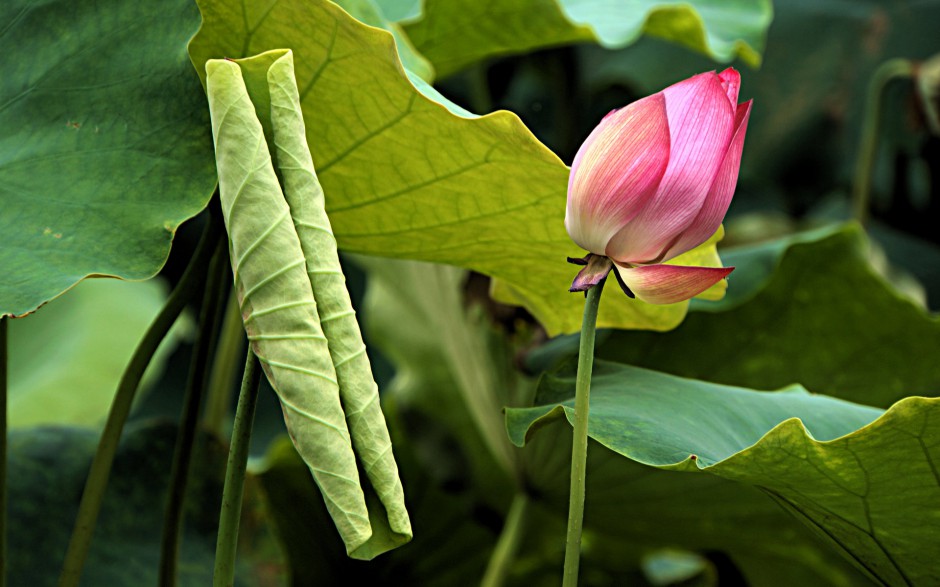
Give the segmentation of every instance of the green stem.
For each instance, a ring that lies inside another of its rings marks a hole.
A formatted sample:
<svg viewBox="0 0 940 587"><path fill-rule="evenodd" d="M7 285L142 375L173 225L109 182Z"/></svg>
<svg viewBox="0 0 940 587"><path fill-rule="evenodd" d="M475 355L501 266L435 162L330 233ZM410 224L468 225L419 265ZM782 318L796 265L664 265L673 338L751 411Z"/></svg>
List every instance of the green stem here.
<svg viewBox="0 0 940 587"><path fill-rule="evenodd" d="M8 381L8 319L0 316L0 587L6 587L7 551L7 459L7 436L8 432L7 419Z"/></svg>
<svg viewBox="0 0 940 587"><path fill-rule="evenodd" d="M482 61L476 64L469 69L469 77L471 82L470 89L470 102L475 114L484 115L492 111L493 107L491 92L488 79L488 71L489 67L486 62Z"/></svg>
<svg viewBox="0 0 940 587"><path fill-rule="evenodd" d="M208 269L208 281L203 297L184 399L183 411L170 474L169 491L164 519L158 584L164 587L176 586L176 574L182 529L186 488L196 440L200 408L205 390L208 370L207 366L219 314L216 310L222 280L229 270L225 261L225 240L220 238Z"/></svg>
<svg viewBox="0 0 940 587"><path fill-rule="evenodd" d="M222 329L209 381L204 419L204 427L222 437L236 371L236 362L241 353L245 340L244 328L236 294L233 289L229 294L224 316Z"/></svg>
<svg viewBox="0 0 940 587"><path fill-rule="evenodd" d="M481 583L481 587L501 587L504 583L515 557L520 542L524 533L525 521L529 503L529 497L520 491L515 496L512 503L499 539L488 564L487 570Z"/></svg>
<svg viewBox="0 0 940 587"><path fill-rule="evenodd" d="M235 417L223 491L215 560L213 587L231 587L234 583L234 579L237 542L250 439L257 400L261 371L259 363L253 352L249 349L247 356Z"/></svg>
<svg viewBox="0 0 940 587"><path fill-rule="evenodd" d="M146 368L161 342L187 304L197 295L205 280L204 266L213 252L222 228L221 222L211 215L194 254L182 277L168 298L166 304L150 326L135 351L123 375L116 392L88 476L58 583L60 587L76 587L79 583L107 485L110 472L124 426L132 406L137 389Z"/></svg>
<svg viewBox="0 0 940 587"><path fill-rule="evenodd" d="M590 390L595 341L597 313L605 279L587 291L581 333L576 388L575 407L571 470L569 511L563 580L563 587L572 587L577 586L585 494L585 484L588 441L588 425Z"/></svg>
<svg viewBox="0 0 940 587"><path fill-rule="evenodd" d="M853 217L859 222L864 223L868 216L871 186L877 152L878 141L881 129L881 112L885 91L889 83L898 78L908 78L914 74L914 65L910 61L903 59L892 59L881 64L870 79L865 110L860 149L857 160L853 185Z"/></svg>

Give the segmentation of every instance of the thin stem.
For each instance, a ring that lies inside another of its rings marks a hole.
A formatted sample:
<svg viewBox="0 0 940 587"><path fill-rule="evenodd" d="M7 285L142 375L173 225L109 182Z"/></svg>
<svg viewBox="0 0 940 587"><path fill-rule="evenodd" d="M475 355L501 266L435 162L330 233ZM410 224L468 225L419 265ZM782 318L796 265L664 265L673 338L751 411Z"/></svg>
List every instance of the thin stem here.
<svg viewBox="0 0 940 587"><path fill-rule="evenodd" d="M865 110L860 149L858 154L853 185L853 216L858 222L865 223L868 214L872 179L874 171L879 136L881 131L881 112L885 91L889 83L895 79L911 77L914 73L914 63L904 59L892 59L881 64L870 79Z"/></svg>
<svg viewBox="0 0 940 587"><path fill-rule="evenodd" d="M229 407L236 369L236 363L241 353L245 340L244 328L235 291L231 289L225 311L219 343L213 362L208 388L205 413L203 418L204 426L221 437Z"/></svg>
<svg viewBox="0 0 940 587"><path fill-rule="evenodd" d="M595 342L597 311L605 279L587 291L581 333L577 374L570 488L569 513L563 579L563 587L572 587L577 586L585 494L585 484L588 441L588 425L590 390Z"/></svg>
<svg viewBox="0 0 940 587"><path fill-rule="evenodd" d="M205 280L204 266L213 252L222 228L222 222L211 215L193 256L182 277L168 298L166 304L151 325L136 349L120 381L90 469L58 583L60 587L76 587L79 583L107 485L110 472L124 426L130 411L138 387L144 372L160 343L185 307L197 295Z"/></svg>
<svg viewBox="0 0 940 587"><path fill-rule="evenodd" d="M488 564L487 570L481 583L481 587L501 587L504 583L515 557L520 542L524 533L525 521L529 503L528 495L518 491L515 496L512 503L499 539Z"/></svg>
<svg viewBox="0 0 940 587"><path fill-rule="evenodd" d="M483 115L492 111L493 107L491 91L488 79L489 64L484 61L480 61L469 69L469 75L471 83L470 88L470 102L475 114Z"/></svg>
<svg viewBox="0 0 940 587"><path fill-rule="evenodd" d="M213 586L218 587L231 587L234 583L235 562L242 501L250 440L258 394L261 371L258 360L249 348L235 417L223 491L217 543Z"/></svg>
<svg viewBox="0 0 940 587"><path fill-rule="evenodd" d="M8 319L0 316L0 587L6 587L7 551L7 444L8 427L7 423L8 379Z"/></svg>
<svg viewBox="0 0 940 587"><path fill-rule="evenodd" d="M200 410L208 373L207 366L218 316L216 309L223 275L229 271L225 264L225 242L220 238L209 266L207 286L203 296L199 317L199 322L188 377L180 426L170 474L169 489L163 527L158 585L169 587L176 585L176 574L182 530L186 488L195 445Z"/></svg>

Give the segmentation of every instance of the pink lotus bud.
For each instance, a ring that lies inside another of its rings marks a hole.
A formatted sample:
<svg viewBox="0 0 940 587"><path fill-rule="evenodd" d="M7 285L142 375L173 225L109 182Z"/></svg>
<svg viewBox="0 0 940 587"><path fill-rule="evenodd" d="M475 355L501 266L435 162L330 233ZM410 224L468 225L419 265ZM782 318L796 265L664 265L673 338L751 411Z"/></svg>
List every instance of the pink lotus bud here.
<svg viewBox="0 0 940 587"><path fill-rule="evenodd" d="M708 72L690 78L608 114L580 147L571 168L565 224L571 239L591 253L612 259L622 285L638 298L657 305L687 300L724 278L733 268L685 267L661 264L703 243L718 230L731 201L737 180L751 101L737 104L740 75L732 67L720 73ZM593 277L584 276L573 285L572 291L582 291L592 286Z"/></svg>

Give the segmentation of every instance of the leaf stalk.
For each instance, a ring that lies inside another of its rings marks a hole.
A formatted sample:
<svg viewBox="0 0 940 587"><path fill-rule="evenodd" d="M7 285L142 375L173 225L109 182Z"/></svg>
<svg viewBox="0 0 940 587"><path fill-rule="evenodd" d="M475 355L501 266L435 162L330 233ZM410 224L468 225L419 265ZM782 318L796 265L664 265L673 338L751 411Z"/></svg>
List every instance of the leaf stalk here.
<svg viewBox="0 0 940 587"><path fill-rule="evenodd" d="M900 58L886 61L879 66L872 76L869 83L865 108L860 149L857 157L853 188L853 218L863 224L867 219L869 209L871 186L882 123L882 106L886 89L893 80L900 78L908 78L914 75L914 66L912 62Z"/></svg>
<svg viewBox="0 0 940 587"><path fill-rule="evenodd" d="M0 587L6 587L7 563L7 500L8 426L7 408L8 399L8 318L0 316Z"/></svg>
<svg viewBox="0 0 940 587"><path fill-rule="evenodd" d="M200 411L208 377L208 364L220 315L216 308L219 304L219 295L224 275L228 274L225 239L218 239L208 270L208 279L201 306L198 326L183 404L183 411L170 474L169 491L164 519L158 584L165 587L176 586L179 549L182 532L186 488L195 447Z"/></svg>
<svg viewBox="0 0 940 587"><path fill-rule="evenodd" d="M222 231L222 221L211 215L191 260L180 280L169 296L165 305L148 329L135 351L120 381L89 472L58 583L59 587L78 587L104 496L113 462L123 429L131 409L141 379L159 345L188 303L197 295L205 280L203 268L213 251Z"/></svg>

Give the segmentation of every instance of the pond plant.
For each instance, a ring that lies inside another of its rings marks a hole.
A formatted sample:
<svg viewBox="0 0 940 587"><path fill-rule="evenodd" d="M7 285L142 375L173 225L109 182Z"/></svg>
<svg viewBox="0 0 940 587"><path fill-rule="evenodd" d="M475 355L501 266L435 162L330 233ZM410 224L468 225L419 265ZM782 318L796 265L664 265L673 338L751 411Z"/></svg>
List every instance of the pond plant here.
<svg viewBox="0 0 940 587"><path fill-rule="evenodd" d="M0 587L8 585L629 585L936 585L940 544L940 322L933 313L940 302L940 144L935 4L738 1L348 0L103 0L96 2L9 0L0 7L0 202Z"/></svg>

